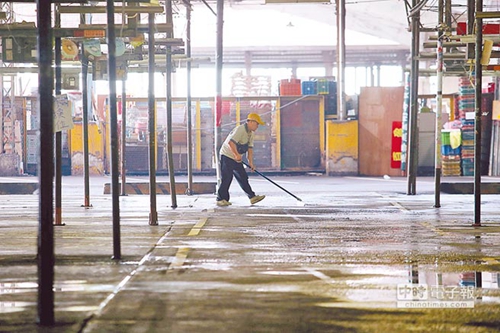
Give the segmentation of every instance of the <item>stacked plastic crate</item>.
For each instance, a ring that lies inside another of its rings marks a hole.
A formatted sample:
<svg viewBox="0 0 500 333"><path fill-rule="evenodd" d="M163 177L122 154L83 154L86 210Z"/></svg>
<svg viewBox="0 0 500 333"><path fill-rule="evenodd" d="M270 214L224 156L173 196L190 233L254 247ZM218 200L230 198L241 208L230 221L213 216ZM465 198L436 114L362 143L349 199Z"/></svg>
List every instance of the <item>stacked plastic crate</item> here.
<svg viewBox="0 0 500 333"><path fill-rule="evenodd" d="M337 84L333 77L311 77L309 81L302 81L302 87L301 85L303 95L323 95L325 103L325 115L328 119L329 116L335 116L337 113Z"/></svg>
<svg viewBox="0 0 500 333"><path fill-rule="evenodd" d="M284 79L280 80L280 85L279 89L280 93L280 96L298 96L302 95L301 86L301 80L299 79L295 79L291 78L293 79Z"/></svg>
<svg viewBox="0 0 500 333"><path fill-rule="evenodd" d="M452 148L451 141L452 132L460 135L460 129L451 129L449 130L442 130L441 134L442 142L441 148L442 158L442 176L460 176L461 170L461 147Z"/></svg>
<svg viewBox="0 0 500 333"><path fill-rule="evenodd" d="M473 86L470 81L470 79L466 77L459 78L459 119L467 119L467 114L473 114L475 110L475 90Z"/></svg>
<svg viewBox="0 0 500 333"><path fill-rule="evenodd" d="M325 95L329 95L330 91L330 83L328 82L333 82L326 79L320 78L318 79L317 80L317 86L318 94Z"/></svg>
<svg viewBox="0 0 500 333"><path fill-rule="evenodd" d="M333 80L326 80L322 81L318 81L318 90L319 94L325 94L325 114L328 118L328 116L337 116L337 82Z"/></svg>
<svg viewBox="0 0 500 333"><path fill-rule="evenodd" d="M305 95L316 95L318 92L317 86L317 82L315 81L302 81L302 94Z"/></svg>
<svg viewBox="0 0 500 333"><path fill-rule="evenodd" d="M474 163L474 122L473 118L475 110L475 91L474 87L471 83L470 79L466 77L459 78L459 117L462 122L462 139L461 162L461 174L464 176L468 176L473 175ZM468 119L472 118L472 120Z"/></svg>
<svg viewBox="0 0 500 333"><path fill-rule="evenodd" d="M461 158L462 176L474 176L474 120L468 120L462 119L462 145Z"/></svg>

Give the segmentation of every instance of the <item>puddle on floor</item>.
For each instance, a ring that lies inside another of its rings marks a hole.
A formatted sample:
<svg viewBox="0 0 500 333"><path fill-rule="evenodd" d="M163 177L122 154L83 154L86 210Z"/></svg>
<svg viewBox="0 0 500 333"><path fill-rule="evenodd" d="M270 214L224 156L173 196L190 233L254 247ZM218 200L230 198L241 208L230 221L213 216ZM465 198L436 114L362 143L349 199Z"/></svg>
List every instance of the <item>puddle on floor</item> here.
<svg viewBox="0 0 500 333"><path fill-rule="evenodd" d="M185 244L188 247L194 249L224 249L229 247L219 242L203 241L185 241L181 243Z"/></svg>
<svg viewBox="0 0 500 333"><path fill-rule="evenodd" d="M68 280L66 281L56 281L53 288L55 292L82 291L89 291L93 292L98 291L113 291L115 287L109 284L90 284L83 280ZM38 288L38 282L0 282L0 295L13 294L26 293L33 292L37 292Z"/></svg>
<svg viewBox="0 0 500 333"><path fill-rule="evenodd" d="M390 308L401 307L471 307L478 304L491 303L500 304L500 272L469 271L469 270L460 271L460 265L446 265L446 271L441 271L439 265L414 265L386 266L375 265L367 266L348 265L328 267L328 270L324 269L309 270L316 276L327 283L334 289L332 293L340 296L333 302L319 302L316 306L327 307L386 307ZM334 270L341 272L341 276L328 277L329 270ZM297 272L291 271L292 275Z"/></svg>
<svg viewBox="0 0 500 333"><path fill-rule="evenodd" d="M207 263L202 263L198 265L194 265L190 266L191 269L196 268L212 271L227 271L231 270L233 266L229 263L213 263L205 262Z"/></svg>
<svg viewBox="0 0 500 333"><path fill-rule="evenodd" d="M296 275L301 275L310 274L306 271L265 271L260 273L260 274L271 275L284 276L289 275L287 276Z"/></svg>
<svg viewBox="0 0 500 333"><path fill-rule="evenodd" d="M36 306L36 303L22 302L6 302L0 301L0 314L19 312L20 312L24 311L27 307L32 306Z"/></svg>
<svg viewBox="0 0 500 333"><path fill-rule="evenodd" d="M99 306L70 306L68 307L62 307L57 309L57 311L74 312L88 312L97 311L99 308Z"/></svg>
<svg viewBox="0 0 500 333"><path fill-rule="evenodd" d="M0 314L12 313L26 311L29 307L36 308L37 304L35 302L29 303L31 302L13 301L8 302L6 301L0 301ZM58 304L56 301L56 311L63 312L87 312L96 311L100 306L86 306L82 305L76 306L66 306L63 304Z"/></svg>
<svg viewBox="0 0 500 333"><path fill-rule="evenodd" d="M140 263L140 261L124 261L120 262L120 265L139 265Z"/></svg>
<svg viewBox="0 0 500 333"><path fill-rule="evenodd" d="M36 291L38 287L38 283L34 282L0 282L0 295L7 294L21 293L30 292Z"/></svg>

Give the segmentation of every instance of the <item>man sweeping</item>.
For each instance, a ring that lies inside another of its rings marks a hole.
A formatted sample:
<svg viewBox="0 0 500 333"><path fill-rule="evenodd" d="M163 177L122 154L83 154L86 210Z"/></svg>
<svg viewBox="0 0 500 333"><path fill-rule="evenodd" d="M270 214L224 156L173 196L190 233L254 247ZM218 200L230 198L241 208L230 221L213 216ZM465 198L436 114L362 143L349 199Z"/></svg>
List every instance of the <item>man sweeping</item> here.
<svg viewBox="0 0 500 333"><path fill-rule="evenodd" d="M258 129L259 125L265 125L260 116L255 113L250 113L247 118L246 123L240 125L236 127L231 131L222 145L220 151L221 183L217 191L217 205L222 207L231 205L230 201L229 188L232 182L234 176L242 189L247 194L251 204L256 204L265 198L265 195L256 195L249 184L248 177L243 165L242 160L243 155L247 154L248 163L253 172L255 169L253 162L253 154L254 132Z"/></svg>

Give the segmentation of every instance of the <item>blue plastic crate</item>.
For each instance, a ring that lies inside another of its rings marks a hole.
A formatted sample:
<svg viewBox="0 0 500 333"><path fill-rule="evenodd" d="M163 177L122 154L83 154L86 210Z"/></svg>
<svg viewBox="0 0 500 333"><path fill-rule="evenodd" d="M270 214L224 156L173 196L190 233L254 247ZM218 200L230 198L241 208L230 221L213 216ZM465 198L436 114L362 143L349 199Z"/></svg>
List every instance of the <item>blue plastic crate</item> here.
<svg viewBox="0 0 500 333"><path fill-rule="evenodd" d="M317 85L316 81L303 81L302 84L302 94L305 95L316 95L317 93Z"/></svg>
<svg viewBox="0 0 500 333"><path fill-rule="evenodd" d="M454 149L451 148L451 145L442 145L441 147L441 151L442 155L460 155L461 149L461 147L458 147Z"/></svg>
<svg viewBox="0 0 500 333"><path fill-rule="evenodd" d="M475 135L474 131L462 131L462 141L474 140L474 135Z"/></svg>
<svg viewBox="0 0 500 333"><path fill-rule="evenodd" d="M474 167L474 158L462 158L461 161L462 166L467 168Z"/></svg>

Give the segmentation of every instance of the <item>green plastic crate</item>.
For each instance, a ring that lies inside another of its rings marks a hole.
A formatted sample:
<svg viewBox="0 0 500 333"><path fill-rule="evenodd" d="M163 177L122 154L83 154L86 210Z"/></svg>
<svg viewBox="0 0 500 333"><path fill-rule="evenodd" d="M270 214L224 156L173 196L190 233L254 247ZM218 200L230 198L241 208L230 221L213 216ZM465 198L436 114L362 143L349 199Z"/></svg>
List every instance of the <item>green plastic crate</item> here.
<svg viewBox="0 0 500 333"><path fill-rule="evenodd" d="M442 145L450 145L450 132L442 132L441 135Z"/></svg>
<svg viewBox="0 0 500 333"><path fill-rule="evenodd" d="M317 94L329 94L329 85L328 80L324 79L318 79L317 84Z"/></svg>

